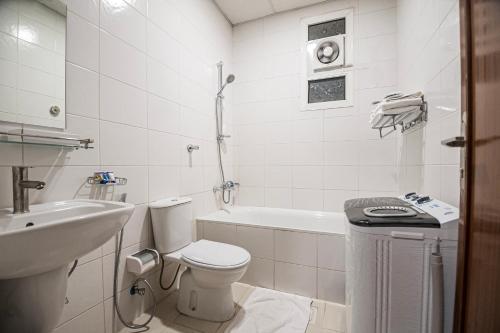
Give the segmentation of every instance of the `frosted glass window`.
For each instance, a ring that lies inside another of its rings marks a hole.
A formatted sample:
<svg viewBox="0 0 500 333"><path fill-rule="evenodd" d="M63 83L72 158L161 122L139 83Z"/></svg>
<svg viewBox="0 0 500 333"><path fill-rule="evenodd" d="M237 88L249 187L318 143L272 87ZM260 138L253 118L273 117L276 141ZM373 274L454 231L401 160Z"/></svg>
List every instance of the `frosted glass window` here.
<svg viewBox="0 0 500 333"><path fill-rule="evenodd" d="M324 79L314 80L308 82L308 103L317 103L346 100L346 76L340 76L338 77L328 78Z"/></svg>
<svg viewBox="0 0 500 333"><path fill-rule="evenodd" d="M345 18L341 18L343 19L339 19L308 26L308 41L314 40L346 33L346 25Z"/></svg>

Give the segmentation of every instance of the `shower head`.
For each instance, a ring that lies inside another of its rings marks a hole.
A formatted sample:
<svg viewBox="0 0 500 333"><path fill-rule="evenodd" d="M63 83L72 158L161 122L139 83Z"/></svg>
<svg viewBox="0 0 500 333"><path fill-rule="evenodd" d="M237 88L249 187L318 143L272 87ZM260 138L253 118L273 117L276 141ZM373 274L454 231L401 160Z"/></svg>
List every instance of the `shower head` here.
<svg viewBox="0 0 500 333"><path fill-rule="evenodd" d="M217 94L219 96L220 96L227 85L231 83L235 80L235 75L231 74L229 74L226 79L225 82L219 90Z"/></svg>
<svg viewBox="0 0 500 333"><path fill-rule="evenodd" d="M226 79L226 84L232 83L235 79L235 75L231 74L229 74Z"/></svg>

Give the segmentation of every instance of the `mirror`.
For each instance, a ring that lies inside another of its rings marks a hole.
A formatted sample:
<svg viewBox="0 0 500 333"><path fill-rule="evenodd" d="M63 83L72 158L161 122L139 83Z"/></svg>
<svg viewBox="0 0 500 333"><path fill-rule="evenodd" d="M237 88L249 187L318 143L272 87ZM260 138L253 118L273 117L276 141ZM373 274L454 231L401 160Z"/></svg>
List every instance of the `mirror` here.
<svg viewBox="0 0 500 333"><path fill-rule="evenodd" d="M65 128L65 66L66 32L66 0L0 0L0 121L28 124L59 128Z"/></svg>

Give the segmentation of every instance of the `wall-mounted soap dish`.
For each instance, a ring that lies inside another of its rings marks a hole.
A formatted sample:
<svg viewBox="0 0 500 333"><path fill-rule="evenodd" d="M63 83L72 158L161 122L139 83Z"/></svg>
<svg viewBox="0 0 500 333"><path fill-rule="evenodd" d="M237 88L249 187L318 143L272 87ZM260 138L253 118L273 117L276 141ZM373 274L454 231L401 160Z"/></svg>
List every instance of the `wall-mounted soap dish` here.
<svg viewBox="0 0 500 333"><path fill-rule="evenodd" d="M102 185L106 186L115 185L126 185L127 183L127 178L119 177L115 177L113 172L95 172L93 176L87 178L87 184L94 185Z"/></svg>

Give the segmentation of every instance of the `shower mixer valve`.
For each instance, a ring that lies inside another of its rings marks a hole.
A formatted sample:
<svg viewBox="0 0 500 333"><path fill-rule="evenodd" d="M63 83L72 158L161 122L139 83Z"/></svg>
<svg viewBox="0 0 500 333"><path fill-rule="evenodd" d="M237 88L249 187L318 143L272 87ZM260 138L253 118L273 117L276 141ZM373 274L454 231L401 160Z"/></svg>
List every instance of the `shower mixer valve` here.
<svg viewBox="0 0 500 333"><path fill-rule="evenodd" d="M236 187L238 187L241 185L237 182L230 181L226 181L220 186L216 186L213 188L213 192L215 193L220 191L231 190L229 191L236 189Z"/></svg>

